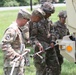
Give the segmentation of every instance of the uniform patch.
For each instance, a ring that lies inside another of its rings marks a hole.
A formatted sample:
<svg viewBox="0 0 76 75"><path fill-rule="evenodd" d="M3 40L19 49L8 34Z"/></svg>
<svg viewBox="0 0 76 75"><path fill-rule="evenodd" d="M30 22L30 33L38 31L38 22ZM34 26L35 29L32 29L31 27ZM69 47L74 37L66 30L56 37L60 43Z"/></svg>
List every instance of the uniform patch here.
<svg viewBox="0 0 76 75"><path fill-rule="evenodd" d="M4 38L7 40L9 40L11 38L10 35L8 35Z"/></svg>

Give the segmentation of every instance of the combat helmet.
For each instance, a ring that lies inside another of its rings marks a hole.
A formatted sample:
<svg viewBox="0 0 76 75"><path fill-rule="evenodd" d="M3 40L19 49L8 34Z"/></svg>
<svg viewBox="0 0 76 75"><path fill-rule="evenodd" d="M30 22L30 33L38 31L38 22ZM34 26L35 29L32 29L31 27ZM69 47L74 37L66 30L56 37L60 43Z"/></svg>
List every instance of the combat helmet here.
<svg viewBox="0 0 76 75"><path fill-rule="evenodd" d="M47 14L40 8L35 9L32 13L32 15L42 17L43 17Z"/></svg>
<svg viewBox="0 0 76 75"><path fill-rule="evenodd" d="M66 18L67 16L67 12L64 10L63 10L59 12L58 17L62 17Z"/></svg>
<svg viewBox="0 0 76 75"><path fill-rule="evenodd" d="M53 5L49 2L46 2L41 5L41 9L46 13L52 13L52 15L55 11L55 9Z"/></svg>

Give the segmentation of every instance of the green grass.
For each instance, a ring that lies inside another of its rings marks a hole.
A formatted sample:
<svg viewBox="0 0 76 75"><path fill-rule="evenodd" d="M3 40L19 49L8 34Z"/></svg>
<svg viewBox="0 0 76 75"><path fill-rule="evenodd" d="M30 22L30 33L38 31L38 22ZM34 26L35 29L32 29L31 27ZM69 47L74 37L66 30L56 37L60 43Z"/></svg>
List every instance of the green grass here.
<svg viewBox="0 0 76 75"><path fill-rule="evenodd" d="M0 39L1 39L4 31L15 19L18 11L16 10L14 11L1 11L0 14L0 18L1 16L0 21Z"/></svg>
<svg viewBox="0 0 76 75"><path fill-rule="evenodd" d="M76 68L76 65L74 63L70 62L65 59L64 58L64 62L62 66L62 75L76 75L76 70L75 72Z"/></svg>
<svg viewBox="0 0 76 75"><path fill-rule="evenodd" d="M15 21L17 14L18 10L13 10L11 11L0 11L0 40L1 40L5 29L14 21ZM66 60L64 60L64 62L62 66L62 74L60 75L76 75L76 65L73 63L69 62ZM26 75L35 75L35 68L33 64L33 60L34 59L30 58L30 67L26 67L26 73L25 71ZM53 22L57 21L58 19L57 15L60 10L63 10L67 8L64 7L57 7L55 13L56 14L53 14L50 18L52 21L53 19ZM2 70L3 66L3 54L1 50L0 51L0 75L3 75L3 68Z"/></svg>

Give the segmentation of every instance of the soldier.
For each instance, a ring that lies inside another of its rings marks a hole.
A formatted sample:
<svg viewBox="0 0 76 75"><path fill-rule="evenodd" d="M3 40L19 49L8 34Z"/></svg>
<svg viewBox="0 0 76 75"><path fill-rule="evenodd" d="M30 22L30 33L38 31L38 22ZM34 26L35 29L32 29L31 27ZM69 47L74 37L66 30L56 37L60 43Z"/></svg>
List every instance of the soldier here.
<svg viewBox="0 0 76 75"><path fill-rule="evenodd" d="M53 5L48 2L45 2L40 9L44 12L45 12L45 15L42 14L42 18L39 18L39 15L37 15L37 20L33 17L31 18L30 27L31 25L30 30L30 35L33 45L34 45L35 53L40 51L44 51L47 47L49 47L51 43L50 38L51 38L50 31L50 26L49 26L47 18L51 16L51 15L54 11L54 9ZM59 71L56 69L60 68L58 66L58 64L55 53L53 49L50 49L50 54L49 52L42 53L40 54L43 58L42 60L39 56L35 56L34 59L34 64L36 68L36 75L47 75L47 74L50 75L59 75ZM48 71L50 71L49 74L48 73ZM49 55L47 54L49 53Z"/></svg>
<svg viewBox="0 0 76 75"><path fill-rule="evenodd" d="M41 5L41 9L47 14L44 16L44 21L46 22L48 26L47 25L48 29L51 29L49 30L51 34L51 41L52 42L53 42L52 33L53 28L52 24L53 24L51 20L49 20L49 17L55 12L55 8L54 7L51 3L47 2L45 2L45 3ZM51 43L51 46L52 46L53 43ZM48 35L49 37L50 35L50 34Z"/></svg>
<svg viewBox="0 0 76 75"><path fill-rule="evenodd" d="M46 12L42 11L39 7L38 9L36 9L32 12L31 19L29 23L29 28L30 36L32 36L33 30L33 29L37 28L37 23L44 17L45 13ZM35 33L36 33L36 32L35 31Z"/></svg>
<svg viewBox="0 0 76 75"><path fill-rule="evenodd" d="M69 30L67 28L65 23L66 23L67 14L66 11L62 11L64 10L60 11L58 15L59 19L58 21L54 23L54 26L56 34L56 39L62 39L64 36L69 35ZM60 72L61 70L61 66L63 62L63 58L61 54L60 53L58 44L55 48L58 58L60 66Z"/></svg>
<svg viewBox="0 0 76 75"><path fill-rule="evenodd" d="M14 71L12 75L24 75L24 58L20 55L26 51L24 46L23 51L22 49L22 45L24 45L24 40L22 39L28 39L29 38L28 33L29 32L28 29L27 25L31 15L30 14L27 10L21 9L20 10L18 13L18 15L16 21L14 22L5 30L4 35L2 39L2 50L4 54L4 75L10 75L11 70L13 65L13 63L11 63L15 58L20 57L20 58L16 63ZM21 60L21 64L20 62Z"/></svg>

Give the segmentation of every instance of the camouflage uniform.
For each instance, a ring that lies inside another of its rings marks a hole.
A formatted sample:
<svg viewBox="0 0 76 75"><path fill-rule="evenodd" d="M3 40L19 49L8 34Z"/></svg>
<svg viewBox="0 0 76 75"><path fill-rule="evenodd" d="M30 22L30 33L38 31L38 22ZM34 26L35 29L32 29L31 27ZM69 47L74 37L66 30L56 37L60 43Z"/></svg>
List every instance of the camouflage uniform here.
<svg viewBox="0 0 76 75"><path fill-rule="evenodd" d="M62 39L64 37L62 36L69 35L69 31L66 26L66 24L63 25L63 23L62 25L60 21L57 21L54 25L57 35L57 36L58 39Z"/></svg>
<svg viewBox="0 0 76 75"><path fill-rule="evenodd" d="M23 28L18 26L17 22L13 22L5 31L4 35L2 39L2 50L4 54L4 75L10 75L10 74L13 64L12 60L13 61L17 56L18 58L17 54L21 54L25 52L25 45L24 47L22 51L21 52L21 47L24 43L24 39L28 39L28 35L27 37L29 31L28 30L27 23ZM14 75L24 75L24 64L25 66L24 61L25 63L24 57L21 61L20 63L19 59L16 63L15 68L13 74ZM23 15L24 13L28 15L26 16L26 15L23 17L27 18L29 17L27 17L29 14L25 12L21 9L19 12L20 13Z"/></svg>
<svg viewBox="0 0 76 75"><path fill-rule="evenodd" d="M56 36L56 39L62 39L64 36L69 35L69 31L66 26L66 24L63 24L59 21L58 21L54 23L54 28ZM61 66L63 62L63 58L61 54L60 53L58 44L56 47L55 45L55 48L58 58L60 66L60 70L61 70ZM66 18L67 16L65 11L60 11L58 15L60 18L62 17Z"/></svg>
<svg viewBox="0 0 76 75"><path fill-rule="evenodd" d="M39 56L35 56L34 59L34 64L36 68L36 75L47 75L48 73L48 68L49 70L49 75L59 75L58 67L59 69L58 64L56 57L56 53L55 55L54 49L51 49L45 53L41 53L40 55L44 58L42 60ZM49 47L52 40L49 38L52 38L48 36L50 33L49 34L50 30L50 24L48 24L48 20L43 18L40 22L36 23L34 23L30 22L30 32L31 40L32 40L34 45L35 45L35 53L39 51L39 48L34 44L39 43L37 42L41 43L42 47L43 45L44 50L48 47Z"/></svg>

